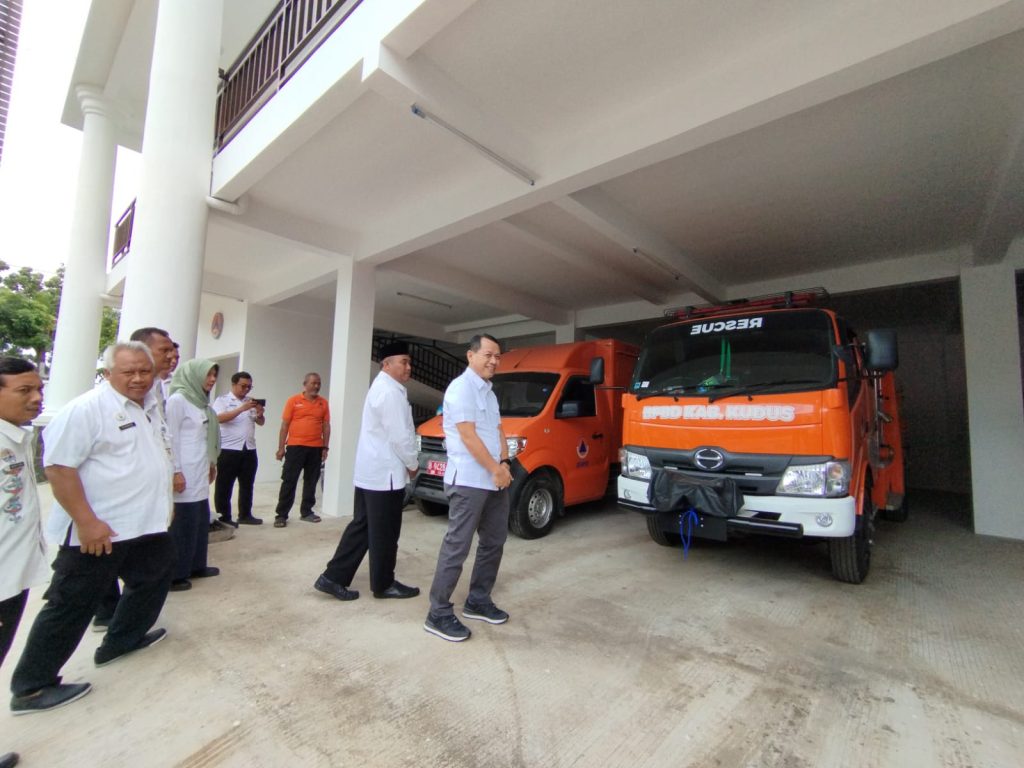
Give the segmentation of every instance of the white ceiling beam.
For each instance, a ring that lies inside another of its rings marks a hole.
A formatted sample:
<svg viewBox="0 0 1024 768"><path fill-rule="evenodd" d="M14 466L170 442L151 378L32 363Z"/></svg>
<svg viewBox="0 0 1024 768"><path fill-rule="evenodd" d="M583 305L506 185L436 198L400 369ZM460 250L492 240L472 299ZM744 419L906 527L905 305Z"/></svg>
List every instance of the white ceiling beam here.
<svg viewBox="0 0 1024 768"><path fill-rule="evenodd" d="M411 277L419 282L449 293L459 295L469 300L490 305L509 314L517 312L531 318L558 325L568 322L569 312L526 293L473 276L449 267L431 265L422 259L403 261L400 266L390 263L386 269Z"/></svg>
<svg viewBox="0 0 1024 768"><path fill-rule="evenodd" d="M457 341L457 336L449 331L446 326L416 317L395 312L378 310L375 314L373 323L375 328L398 334L453 342Z"/></svg>
<svg viewBox="0 0 1024 768"><path fill-rule="evenodd" d="M585 253L530 225L519 221L501 220L492 225L500 231L525 243L571 266L582 270L590 277L598 279L616 289L624 288L636 296L654 304L663 303L667 298L667 291L636 275L632 264L627 264L625 258L612 260L597 255Z"/></svg>
<svg viewBox="0 0 1024 768"><path fill-rule="evenodd" d="M792 275L762 282L730 286L728 300L814 287L823 287L831 293L844 293L947 279L958 278L963 265L969 263L971 255L970 245L941 251L895 257L884 261L865 262L842 268Z"/></svg>
<svg viewBox="0 0 1024 768"><path fill-rule="evenodd" d="M435 116L519 168L530 169L536 161L537 151L524 137L511 130L509 126L477 108L472 98L448 76L424 58L411 62L383 43L365 56L363 62L363 83L408 114L408 119L420 119L410 111L413 103Z"/></svg>
<svg viewBox="0 0 1024 768"><path fill-rule="evenodd" d="M1002 156L986 200L986 204L975 235L973 263L977 265L997 263L1004 259L1014 238L1024 230L1024 109L1022 109L1006 142Z"/></svg>
<svg viewBox="0 0 1024 768"><path fill-rule="evenodd" d="M621 246L629 253L634 254L636 266L645 265L651 273L660 272L666 283L677 282L681 290L690 290L713 304L724 296L724 286L691 259L683 254L663 235L645 223L610 197L601 189L595 187L574 193L565 198L554 201L555 205ZM658 261L667 265L679 275L674 281L669 279L668 271L643 259L643 253L652 256ZM643 252L637 255L636 250Z"/></svg>

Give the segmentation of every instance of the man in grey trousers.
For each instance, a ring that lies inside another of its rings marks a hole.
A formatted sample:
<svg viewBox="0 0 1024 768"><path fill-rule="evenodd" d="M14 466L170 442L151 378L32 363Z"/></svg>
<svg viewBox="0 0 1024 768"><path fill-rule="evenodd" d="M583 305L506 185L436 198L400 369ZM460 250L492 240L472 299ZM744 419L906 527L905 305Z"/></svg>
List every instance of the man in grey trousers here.
<svg viewBox="0 0 1024 768"><path fill-rule="evenodd" d="M454 614L451 598L476 533L479 540L467 598L462 611L463 618L501 624L509 620L509 614L496 606L491 597L506 540L509 510L508 488L512 481L505 436L501 427L499 407L490 382L500 361L500 344L491 336L485 334L472 337L467 355L468 366L464 373L451 382L444 396L443 421L448 457L444 480L445 492L449 500L449 526L442 543L430 594L430 610L424 625L426 631L449 641L460 642L468 639L471 633Z"/></svg>

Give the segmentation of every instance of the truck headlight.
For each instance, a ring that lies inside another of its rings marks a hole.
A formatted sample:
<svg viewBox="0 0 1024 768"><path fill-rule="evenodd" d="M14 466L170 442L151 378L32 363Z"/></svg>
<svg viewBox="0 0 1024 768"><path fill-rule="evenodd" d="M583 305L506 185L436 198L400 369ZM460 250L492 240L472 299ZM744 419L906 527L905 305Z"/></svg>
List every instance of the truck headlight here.
<svg viewBox="0 0 1024 768"><path fill-rule="evenodd" d="M620 457L621 473L624 477L643 480L650 480L652 475L650 462L647 456L624 448L620 450Z"/></svg>
<svg viewBox="0 0 1024 768"><path fill-rule="evenodd" d="M418 434L416 436L416 446L417 452L421 452L422 450L422 436Z"/></svg>
<svg viewBox="0 0 1024 768"><path fill-rule="evenodd" d="M840 497L848 495L850 483L850 464L844 461L832 461L819 464L791 466L786 469L776 489L776 493L784 495L829 497Z"/></svg>
<svg viewBox="0 0 1024 768"><path fill-rule="evenodd" d="M527 438L516 436L507 436L506 441L508 452L508 457L513 458L524 450L527 444Z"/></svg>

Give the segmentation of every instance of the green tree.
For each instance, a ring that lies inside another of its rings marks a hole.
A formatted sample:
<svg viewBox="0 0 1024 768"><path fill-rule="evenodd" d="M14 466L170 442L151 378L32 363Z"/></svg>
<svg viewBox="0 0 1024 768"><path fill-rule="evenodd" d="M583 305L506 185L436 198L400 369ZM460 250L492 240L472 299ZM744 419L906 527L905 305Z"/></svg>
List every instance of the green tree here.
<svg viewBox="0 0 1024 768"><path fill-rule="evenodd" d="M40 370L45 372L48 352L52 349L57 310L63 277L63 267L55 276L45 280L43 274L25 266L13 272L7 263L0 260L0 354L20 354L31 351Z"/></svg>

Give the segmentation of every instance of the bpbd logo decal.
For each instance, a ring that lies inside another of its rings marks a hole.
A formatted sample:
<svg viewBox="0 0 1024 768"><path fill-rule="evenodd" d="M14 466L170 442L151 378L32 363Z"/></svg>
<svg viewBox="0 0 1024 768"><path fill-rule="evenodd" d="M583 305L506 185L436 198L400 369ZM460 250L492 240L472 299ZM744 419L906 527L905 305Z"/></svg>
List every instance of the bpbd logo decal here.
<svg viewBox="0 0 1024 768"><path fill-rule="evenodd" d="M578 468L587 467L589 463L586 458L589 453L589 447L585 440L581 438L579 443L576 448L576 452L579 459L576 466Z"/></svg>

